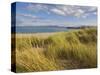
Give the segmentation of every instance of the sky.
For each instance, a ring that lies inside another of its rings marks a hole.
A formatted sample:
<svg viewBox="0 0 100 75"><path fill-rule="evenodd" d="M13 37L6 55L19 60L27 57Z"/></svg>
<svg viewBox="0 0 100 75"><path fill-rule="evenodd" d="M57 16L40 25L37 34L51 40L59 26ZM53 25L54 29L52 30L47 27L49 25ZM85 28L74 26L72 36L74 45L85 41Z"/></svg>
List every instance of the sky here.
<svg viewBox="0 0 100 75"><path fill-rule="evenodd" d="M49 4L33 3L29 3L17 2L16 5L16 25L19 26L74 26L89 25L97 25L97 8L92 6L83 6L69 5L53 4Z"/></svg>

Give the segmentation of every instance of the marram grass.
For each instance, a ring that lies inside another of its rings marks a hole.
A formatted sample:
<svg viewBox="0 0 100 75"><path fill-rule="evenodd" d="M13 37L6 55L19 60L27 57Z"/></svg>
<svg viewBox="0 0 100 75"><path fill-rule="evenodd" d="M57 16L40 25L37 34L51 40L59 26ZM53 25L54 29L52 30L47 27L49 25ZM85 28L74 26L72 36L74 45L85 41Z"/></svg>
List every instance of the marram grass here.
<svg viewBox="0 0 100 75"><path fill-rule="evenodd" d="M51 35L45 38L35 37L36 36L28 37L23 37L17 38L16 36L16 72L24 72L41 71L47 71L60 70L73 69L90 68L96 68L97 66L97 30L94 28L89 28L85 29L82 29L65 32L62 32Z"/></svg>

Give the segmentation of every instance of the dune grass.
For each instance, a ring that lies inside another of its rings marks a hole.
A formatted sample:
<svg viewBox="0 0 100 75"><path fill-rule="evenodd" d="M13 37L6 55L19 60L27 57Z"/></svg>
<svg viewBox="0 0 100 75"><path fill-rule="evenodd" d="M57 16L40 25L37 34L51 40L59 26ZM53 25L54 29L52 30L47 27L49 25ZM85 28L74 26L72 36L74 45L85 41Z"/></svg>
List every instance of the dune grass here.
<svg viewBox="0 0 100 75"><path fill-rule="evenodd" d="M97 66L97 30L94 28L87 28L85 29L75 30L67 32L61 32L54 35L48 36L47 38L43 38L35 36L22 38L16 38L16 72L24 72L41 71L45 71L62 70L71 69L88 68L96 68Z"/></svg>

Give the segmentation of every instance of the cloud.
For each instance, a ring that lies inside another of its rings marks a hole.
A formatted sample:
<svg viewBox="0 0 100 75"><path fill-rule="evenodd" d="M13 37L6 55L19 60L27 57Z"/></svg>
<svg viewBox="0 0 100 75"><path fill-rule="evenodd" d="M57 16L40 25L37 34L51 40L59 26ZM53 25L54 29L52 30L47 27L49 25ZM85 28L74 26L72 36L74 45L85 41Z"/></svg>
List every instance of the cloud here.
<svg viewBox="0 0 100 75"><path fill-rule="evenodd" d="M42 19L40 17L30 14L21 13L17 13L16 16L16 22L17 26L24 25L32 25L33 20L35 22L40 19Z"/></svg>
<svg viewBox="0 0 100 75"><path fill-rule="evenodd" d="M51 9L50 11L59 15L61 15L65 16L67 14L61 10L57 9L53 8L55 9Z"/></svg>
<svg viewBox="0 0 100 75"><path fill-rule="evenodd" d="M90 7L88 10L88 11L93 12L97 11L97 8L95 7Z"/></svg>
<svg viewBox="0 0 100 75"><path fill-rule="evenodd" d="M43 25L66 25L70 24L68 25L72 24L66 21L62 21L50 19L44 19L43 17L37 16L33 14L32 13L38 13L40 14L41 12L49 15L51 14L51 16L53 15L66 17L70 16L69 17L73 18L73 17L77 19L77 18L81 19L80 18L84 19L83 18L87 19L86 18L91 15L97 16L97 8L95 7L85 6L81 6L67 5L61 5L47 4L39 4L33 3L35 4L30 3L32 4L29 3L29 4L24 7L24 9L22 6L22 10L26 11L31 12L31 13L17 13L16 22L17 20L17 25L28 26L26 25L30 26L34 26L38 25L36 26Z"/></svg>
<svg viewBox="0 0 100 75"><path fill-rule="evenodd" d="M78 18L85 18L91 14L97 15L95 13L97 12L97 8L96 7L88 6L82 6L68 5L61 5L47 4L41 4L37 3L36 5L36 3L32 4L33 3L29 4L23 9L27 10L26 9L32 12L39 12L43 11L48 14L52 14L53 13L57 15L64 16L72 16Z"/></svg>
<svg viewBox="0 0 100 75"><path fill-rule="evenodd" d="M27 8L28 11L35 12L39 12L43 11L49 14L50 14L48 5L46 4L40 4L34 3L36 4L31 3L27 5L24 9L26 10Z"/></svg>
<svg viewBox="0 0 100 75"><path fill-rule="evenodd" d="M84 11L81 9L76 9L78 10L74 12L73 16L75 16L79 18L85 16Z"/></svg>
<svg viewBox="0 0 100 75"><path fill-rule="evenodd" d="M27 14L23 13L25 14L17 14L17 17L27 18L34 19L39 18L36 16L31 14Z"/></svg>
<svg viewBox="0 0 100 75"><path fill-rule="evenodd" d="M96 16L97 8L96 7L82 6L70 6L66 5L68 6L59 5L55 7L53 7L55 8L50 10L56 10L54 11L53 12L59 15L66 16L72 16L78 18L85 18L90 15L93 14L95 14Z"/></svg>
<svg viewBox="0 0 100 75"><path fill-rule="evenodd" d="M92 13L95 15L97 15L97 12Z"/></svg>
<svg viewBox="0 0 100 75"><path fill-rule="evenodd" d="M42 19L39 17L33 16L35 15L27 14L21 14L23 13L15 15L17 16L16 19L16 25L19 26L45 26L52 25L50 26L55 25L59 25L59 26L63 25L63 26L68 24L69 23L63 20L61 21L49 19Z"/></svg>

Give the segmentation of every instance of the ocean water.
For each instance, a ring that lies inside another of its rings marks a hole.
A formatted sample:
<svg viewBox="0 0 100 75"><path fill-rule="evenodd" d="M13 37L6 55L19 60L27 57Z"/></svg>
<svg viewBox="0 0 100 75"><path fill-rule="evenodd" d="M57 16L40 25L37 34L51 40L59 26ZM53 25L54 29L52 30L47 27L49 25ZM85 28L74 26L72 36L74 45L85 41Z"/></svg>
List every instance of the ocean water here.
<svg viewBox="0 0 100 75"><path fill-rule="evenodd" d="M42 33L46 32L44 33L49 32L58 32L63 31L67 31L70 30L65 27L55 27L51 26L53 27L47 26L30 26L32 27L28 26L17 26L19 27L15 27L16 29L16 33ZM13 28L12 26L12 30L14 30L14 26Z"/></svg>

